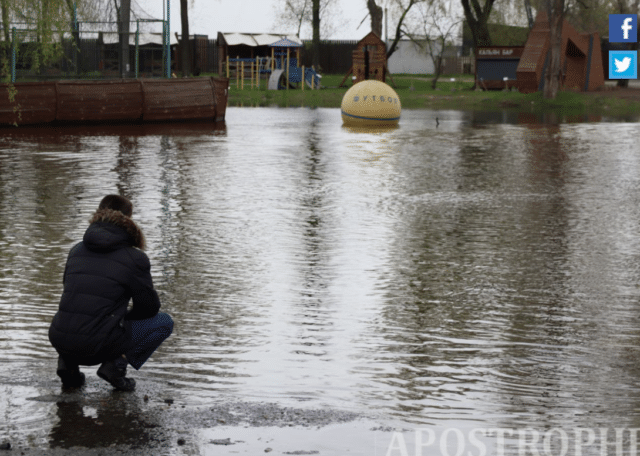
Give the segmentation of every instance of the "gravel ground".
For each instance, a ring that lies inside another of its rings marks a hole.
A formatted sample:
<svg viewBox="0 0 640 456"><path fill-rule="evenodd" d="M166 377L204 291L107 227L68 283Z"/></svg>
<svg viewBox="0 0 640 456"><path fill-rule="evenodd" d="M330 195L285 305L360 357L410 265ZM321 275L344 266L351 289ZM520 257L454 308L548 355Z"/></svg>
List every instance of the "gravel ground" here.
<svg viewBox="0 0 640 456"><path fill-rule="evenodd" d="M275 428L319 429L326 426L357 421L361 416L345 411L283 407L274 403L255 403L236 401L198 407L180 405L171 399L149 399L146 394L141 401L147 406L140 406L140 396L135 393L113 393L112 400L95 399L78 391L56 395L47 395L27 399L35 402L56 403L59 421L49 434L49 444L32 446L25 440L15 441L0 435L0 443L9 444L11 448L0 453L27 455L77 455L200 454L201 439L195 438L194 430L203 430L239 428L246 429ZM209 439L206 444L223 446L234 445L240 448L243 442L226 437ZM290 454L319 454L312 449L300 449ZM269 446L265 444L263 451L270 452ZM298 447L303 443L297 441Z"/></svg>
<svg viewBox="0 0 640 456"><path fill-rule="evenodd" d="M201 405L185 396L173 399L165 385L149 379L139 379L136 391L131 393L114 392L105 382L91 376L83 388L62 391L57 381L49 376L40 379L30 376L17 379L0 378L0 393L9 400L0 404L0 455L160 455L224 454L225 449L233 453L255 454L257 448L259 453L286 454L327 454L308 444L309 436L328 428L346 437L342 439L348 447L350 429L358 428L362 436L374 430L375 422L353 412L323 408L306 408L275 403L222 399Z"/></svg>

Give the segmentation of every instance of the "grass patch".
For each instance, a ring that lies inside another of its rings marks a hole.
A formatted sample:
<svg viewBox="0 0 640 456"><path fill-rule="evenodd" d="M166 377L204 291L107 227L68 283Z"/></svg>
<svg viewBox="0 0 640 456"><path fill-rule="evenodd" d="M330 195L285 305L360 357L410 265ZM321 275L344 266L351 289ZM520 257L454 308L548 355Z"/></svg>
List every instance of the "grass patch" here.
<svg viewBox="0 0 640 456"><path fill-rule="evenodd" d="M469 75L448 75L439 79L436 88L432 88L430 75L394 75L386 81L399 94L403 109L470 110L500 111L505 110L532 113L553 112L561 116L584 115L631 115L640 111L640 89L636 98L626 99L619 97L617 91L589 92L561 91L555 100L545 100L540 92L525 95L514 90L490 91L473 90L473 77ZM236 81L231 78L228 102L228 106L243 106L264 107L268 106L289 107L322 107L339 108L345 93L351 86L351 80L346 87L338 87L345 75L323 75L321 90L311 90L306 86L304 91L299 88L286 90L273 91L267 90L267 81L262 80L260 88L252 87L245 81L244 90L236 87Z"/></svg>

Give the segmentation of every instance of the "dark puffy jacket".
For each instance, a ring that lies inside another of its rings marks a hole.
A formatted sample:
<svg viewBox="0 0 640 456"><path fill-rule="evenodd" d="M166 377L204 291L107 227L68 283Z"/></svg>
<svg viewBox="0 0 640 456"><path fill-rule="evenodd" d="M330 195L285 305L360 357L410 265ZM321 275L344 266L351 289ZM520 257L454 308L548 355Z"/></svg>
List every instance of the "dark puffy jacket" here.
<svg viewBox="0 0 640 456"><path fill-rule="evenodd" d="M84 235L83 240L72 248L68 257L63 278L64 288L58 311L54 317L49 330L50 342L60 355L86 365L97 364L118 357L131 347L131 329L126 320L151 318L158 313L160 306L159 299L152 282L149 259L141 249L144 248L144 236L132 219L117 211L104 209L96 212L90 221L90 225ZM133 300L133 308L128 312L129 300Z"/></svg>

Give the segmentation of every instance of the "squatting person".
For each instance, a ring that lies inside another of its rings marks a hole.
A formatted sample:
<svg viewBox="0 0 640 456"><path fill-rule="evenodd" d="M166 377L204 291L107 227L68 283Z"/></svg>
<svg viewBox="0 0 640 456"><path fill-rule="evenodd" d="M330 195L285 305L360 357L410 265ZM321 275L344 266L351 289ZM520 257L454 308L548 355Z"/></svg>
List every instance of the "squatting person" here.
<svg viewBox="0 0 640 456"><path fill-rule="evenodd" d="M131 391L135 388L135 380L126 377L127 363L138 370L173 330L173 321L168 314L159 312L160 300L154 288L150 271L150 262L144 251L145 241L142 231L132 219L133 205L127 198L117 195L108 195L103 198L91 219L82 241L74 246L69 253L63 277L64 287L58 310L53 319L49 331L49 340L59 355L57 373L65 387L78 387L84 385L85 377L78 367L102 364L97 371L98 376L107 381L118 390Z"/></svg>

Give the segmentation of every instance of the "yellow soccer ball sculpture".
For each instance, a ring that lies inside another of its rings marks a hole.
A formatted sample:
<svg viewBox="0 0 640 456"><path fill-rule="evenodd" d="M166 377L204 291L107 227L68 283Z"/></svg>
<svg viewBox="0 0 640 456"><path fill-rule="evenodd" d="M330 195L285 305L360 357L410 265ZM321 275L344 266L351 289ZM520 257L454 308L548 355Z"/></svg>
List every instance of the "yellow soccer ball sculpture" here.
<svg viewBox="0 0 640 456"><path fill-rule="evenodd" d="M396 125L400 119L401 107L400 99L395 91L388 85L380 81L374 80L364 80L351 87L344 95L341 105L341 112L344 125L355 126L364 125L368 126L377 125Z"/></svg>

